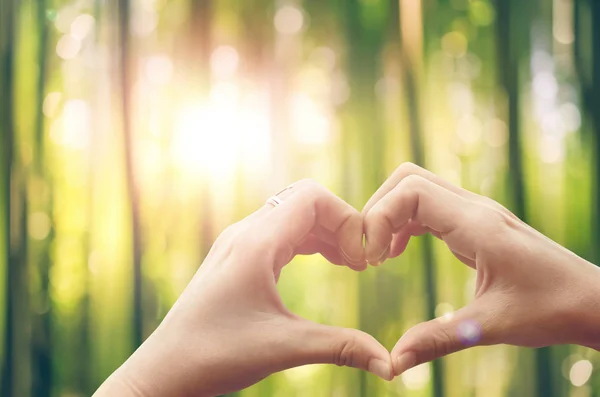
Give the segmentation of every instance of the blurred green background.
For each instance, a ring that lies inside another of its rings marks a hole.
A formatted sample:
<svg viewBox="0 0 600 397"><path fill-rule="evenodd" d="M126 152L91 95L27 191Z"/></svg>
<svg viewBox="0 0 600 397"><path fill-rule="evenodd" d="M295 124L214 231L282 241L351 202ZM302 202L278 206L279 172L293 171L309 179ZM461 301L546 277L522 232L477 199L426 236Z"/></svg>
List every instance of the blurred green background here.
<svg viewBox="0 0 600 397"><path fill-rule="evenodd" d="M500 201L533 226L592 262L600 263L600 0L577 0L0 0L0 396L88 396L152 332L190 279L220 230L262 205L266 197L296 179L313 177L359 209L393 169L405 161L417 162L453 182ZM366 330L390 349L405 330L415 323L451 312L472 299L475 272L457 262L441 243L426 237L413 240L404 256L359 274L326 264L321 257L299 258L283 272L279 288L289 309L314 321ZM277 374L238 394L242 396L538 396L600 396L600 355L580 347L563 346L537 350L500 346L474 349L413 369L389 384L355 369L311 365Z"/></svg>

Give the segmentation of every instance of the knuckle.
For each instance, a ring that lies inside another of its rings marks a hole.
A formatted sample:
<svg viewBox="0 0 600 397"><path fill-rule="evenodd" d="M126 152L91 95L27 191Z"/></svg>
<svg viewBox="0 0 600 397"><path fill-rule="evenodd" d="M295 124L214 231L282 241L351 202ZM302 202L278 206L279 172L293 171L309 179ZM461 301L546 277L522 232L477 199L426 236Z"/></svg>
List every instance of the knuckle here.
<svg viewBox="0 0 600 397"><path fill-rule="evenodd" d="M340 366L353 366L356 354L356 341L354 337L350 337L342 341L335 351L334 360L335 365Z"/></svg>
<svg viewBox="0 0 600 397"><path fill-rule="evenodd" d="M305 178L296 183L304 190L310 192L317 192L323 187L320 183L315 180L311 178Z"/></svg>
<svg viewBox="0 0 600 397"><path fill-rule="evenodd" d="M397 172L401 177L403 176L405 177L411 175L419 173L421 169L419 166L411 162L406 162L402 164L397 168Z"/></svg>
<svg viewBox="0 0 600 397"><path fill-rule="evenodd" d="M246 231L238 232L233 238L229 239L229 245L231 252L241 257L254 258L258 256L264 256L268 253L269 247L273 246L272 241L273 239L270 233L253 233L247 230Z"/></svg>
<svg viewBox="0 0 600 397"><path fill-rule="evenodd" d="M411 175L406 176L401 182L404 188L408 189L409 190L418 190L424 186L427 182L426 179L420 176L415 174L411 174Z"/></svg>
<svg viewBox="0 0 600 397"><path fill-rule="evenodd" d="M236 223L226 227L219 235L215 241L214 246L217 247L223 247L221 248L231 247L241 231L240 225Z"/></svg>
<svg viewBox="0 0 600 397"><path fill-rule="evenodd" d="M453 347L455 339L451 334L448 329L444 327L440 327L432 334L431 343L431 349L432 359L440 357L445 356L453 352Z"/></svg>
<svg viewBox="0 0 600 397"><path fill-rule="evenodd" d="M315 180L313 179L304 179L300 182L301 190L301 194L305 195L310 200L314 201L318 200L326 195L327 191L325 187Z"/></svg>

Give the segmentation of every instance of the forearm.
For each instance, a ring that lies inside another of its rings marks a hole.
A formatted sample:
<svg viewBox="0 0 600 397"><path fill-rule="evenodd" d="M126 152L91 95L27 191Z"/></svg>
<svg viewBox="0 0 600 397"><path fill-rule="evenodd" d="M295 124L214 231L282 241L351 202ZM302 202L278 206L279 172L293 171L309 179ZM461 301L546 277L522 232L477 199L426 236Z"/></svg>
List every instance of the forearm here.
<svg viewBox="0 0 600 397"><path fill-rule="evenodd" d="M156 397L179 396L210 397L208 390L211 386L208 371L196 371L198 367L191 368L185 364L191 362L198 363L198 358L190 359L185 356L190 349L182 349L179 341L172 342L172 335L160 331L159 327L126 362L111 375L95 393L94 397L122 396L127 397ZM188 390L185 385L193 385L193 390Z"/></svg>

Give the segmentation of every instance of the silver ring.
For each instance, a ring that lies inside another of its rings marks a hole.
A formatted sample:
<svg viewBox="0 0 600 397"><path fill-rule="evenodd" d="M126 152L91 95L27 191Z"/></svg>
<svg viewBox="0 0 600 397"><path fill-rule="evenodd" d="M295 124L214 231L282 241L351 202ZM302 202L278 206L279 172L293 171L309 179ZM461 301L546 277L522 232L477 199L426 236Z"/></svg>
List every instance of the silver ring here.
<svg viewBox="0 0 600 397"><path fill-rule="evenodd" d="M273 205L275 207L280 204L282 203L282 199L277 196L279 195L287 190L292 189L293 185L295 184L291 184L278 192L274 195L270 197L266 200L266 203L269 204Z"/></svg>
<svg viewBox="0 0 600 397"><path fill-rule="evenodd" d="M275 207L280 204L281 204L282 200L278 197L275 195L270 197L266 200L267 205L268 204L274 205L272 206Z"/></svg>

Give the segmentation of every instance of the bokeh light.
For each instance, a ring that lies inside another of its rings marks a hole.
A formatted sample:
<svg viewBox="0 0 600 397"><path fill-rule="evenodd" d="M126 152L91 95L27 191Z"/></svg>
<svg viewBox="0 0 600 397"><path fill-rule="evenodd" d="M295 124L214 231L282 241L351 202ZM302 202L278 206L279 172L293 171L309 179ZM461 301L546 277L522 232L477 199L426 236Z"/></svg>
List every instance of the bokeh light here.
<svg viewBox="0 0 600 397"><path fill-rule="evenodd" d="M285 5L277 10L274 19L274 24L277 31L282 34L291 35L299 33L302 29L304 25L304 16L302 10L292 5Z"/></svg>
<svg viewBox="0 0 600 397"><path fill-rule="evenodd" d="M579 360L573 364L570 370L569 374L569 378L572 384L578 387L582 386L587 383L591 376L593 371L593 367L592 363L588 360Z"/></svg>

